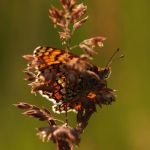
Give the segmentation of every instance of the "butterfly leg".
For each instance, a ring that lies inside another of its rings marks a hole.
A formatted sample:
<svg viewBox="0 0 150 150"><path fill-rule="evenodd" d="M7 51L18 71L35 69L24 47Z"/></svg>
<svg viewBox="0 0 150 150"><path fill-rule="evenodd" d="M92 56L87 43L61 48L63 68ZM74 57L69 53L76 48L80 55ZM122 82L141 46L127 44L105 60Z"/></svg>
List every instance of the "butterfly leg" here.
<svg viewBox="0 0 150 150"><path fill-rule="evenodd" d="M68 115L67 108L67 104L65 104L65 120L67 126L68 124Z"/></svg>

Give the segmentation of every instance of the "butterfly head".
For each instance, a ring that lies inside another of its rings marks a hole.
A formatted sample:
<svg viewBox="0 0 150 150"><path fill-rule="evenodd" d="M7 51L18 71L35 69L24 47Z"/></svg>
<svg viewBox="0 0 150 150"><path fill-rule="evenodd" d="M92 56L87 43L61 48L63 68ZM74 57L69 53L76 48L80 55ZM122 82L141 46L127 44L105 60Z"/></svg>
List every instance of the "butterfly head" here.
<svg viewBox="0 0 150 150"><path fill-rule="evenodd" d="M108 79L111 73L111 67L107 67L101 68L100 66L99 71L99 76L101 80L103 80Z"/></svg>
<svg viewBox="0 0 150 150"><path fill-rule="evenodd" d="M110 66L112 63L113 62L116 60L124 57L124 55L118 56L120 57L115 57L118 52L119 52L119 48L115 51L114 52L110 58L109 59L105 67L101 68L101 67L98 68L99 74L100 79L104 80L108 78L109 78L109 77L111 73L111 67Z"/></svg>

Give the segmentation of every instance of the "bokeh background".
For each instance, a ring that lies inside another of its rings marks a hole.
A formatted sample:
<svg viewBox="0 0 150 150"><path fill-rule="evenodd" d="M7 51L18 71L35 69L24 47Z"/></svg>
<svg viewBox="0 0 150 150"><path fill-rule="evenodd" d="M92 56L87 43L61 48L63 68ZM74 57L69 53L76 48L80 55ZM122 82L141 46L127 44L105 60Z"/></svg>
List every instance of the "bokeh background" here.
<svg viewBox="0 0 150 150"><path fill-rule="evenodd" d="M108 79L109 86L118 90L117 94L118 96L117 101L111 106L103 107L103 109L98 109L98 112L93 115L87 128L82 136L82 140L78 150L150 150L150 93L150 81L150 28L150 0L99 0L85 0L84 3L87 4L88 8L89 21L75 34L73 42L74 44L86 38L98 35L107 36L107 41L103 44L105 45L93 61L97 65L101 66L105 65L109 58L117 47L121 48L121 53L125 54L125 58L119 61L115 61L112 65L112 74L109 80ZM61 44L56 31L48 18L48 10L51 4L58 4L58 0L0 0L0 150L7 150L55 150L55 145L52 143L42 143L35 135L35 127L45 126L46 124L30 118L21 115L21 111L11 105L19 101L23 101L52 108L49 102L39 96L30 95L30 88L23 79L24 77L23 70L26 66L26 62L22 59L21 55L32 53L33 49L40 45L47 45L61 48ZM71 120L73 121L74 114L70 113Z"/></svg>

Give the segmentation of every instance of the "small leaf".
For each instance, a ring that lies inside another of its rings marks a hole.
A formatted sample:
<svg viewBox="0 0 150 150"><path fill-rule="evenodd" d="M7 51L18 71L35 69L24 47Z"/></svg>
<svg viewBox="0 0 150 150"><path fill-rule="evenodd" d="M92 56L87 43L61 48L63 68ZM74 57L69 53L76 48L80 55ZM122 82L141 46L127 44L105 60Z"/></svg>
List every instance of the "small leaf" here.
<svg viewBox="0 0 150 150"><path fill-rule="evenodd" d="M97 46L102 47L103 45L103 41L107 39L105 37L97 36L98 37L93 37L89 39L87 39L80 43L82 43L86 45L94 47Z"/></svg>
<svg viewBox="0 0 150 150"><path fill-rule="evenodd" d="M63 28L65 26L64 15L64 11L60 10L53 6L49 9L49 17L55 25Z"/></svg>
<svg viewBox="0 0 150 150"><path fill-rule="evenodd" d="M87 7L88 6L86 6L82 3L78 5L77 5L73 8L71 16L73 17L73 22L77 22L80 17L81 19L81 15L82 16L86 13Z"/></svg>
<svg viewBox="0 0 150 150"><path fill-rule="evenodd" d="M59 32L60 39L66 41L70 39L71 37L70 32L66 31L62 32Z"/></svg>
<svg viewBox="0 0 150 150"><path fill-rule="evenodd" d="M27 103L23 102L19 102L18 104L14 104L14 106L18 107L17 108L25 110L33 108L33 105L31 105Z"/></svg>
<svg viewBox="0 0 150 150"><path fill-rule="evenodd" d="M29 62L34 60L34 59L33 55L24 55L22 56L25 60L29 61Z"/></svg>
<svg viewBox="0 0 150 150"><path fill-rule="evenodd" d="M88 16L86 17L75 23L74 22L73 28L73 32L77 30L79 28L88 20Z"/></svg>
<svg viewBox="0 0 150 150"><path fill-rule="evenodd" d="M93 56L97 54L96 51L95 51L90 47L89 46L82 43L78 46L86 52L84 53L86 53L91 56Z"/></svg>

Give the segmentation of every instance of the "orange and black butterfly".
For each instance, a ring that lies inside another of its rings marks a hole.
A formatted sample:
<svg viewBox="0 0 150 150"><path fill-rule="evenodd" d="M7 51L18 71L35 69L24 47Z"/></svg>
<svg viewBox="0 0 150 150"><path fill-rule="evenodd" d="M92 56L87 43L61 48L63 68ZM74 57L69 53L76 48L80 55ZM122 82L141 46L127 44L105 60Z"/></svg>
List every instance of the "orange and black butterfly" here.
<svg viewBox="0 0 150 150"><path fill-rule="evenodd" d="M34 50L32 59L28 65L28 72L31 71L34 78L31 83L33 91L39 93L43 96L47 98L54 103L53 108L55 112L63 112L73 110L78 111L82 109L86 109L90 108L89 105L96 105L98 97L102 95L102 90L106 91L107 87L106 79L110 71L110 67L100 68L92 64L85 59L79 56L69 52L55 48L48 47L44 46L39 46Z"/></svg>

